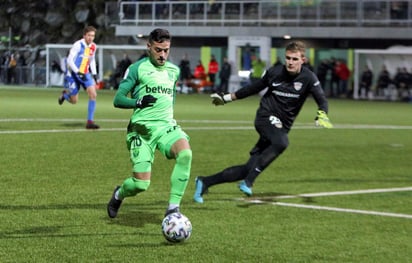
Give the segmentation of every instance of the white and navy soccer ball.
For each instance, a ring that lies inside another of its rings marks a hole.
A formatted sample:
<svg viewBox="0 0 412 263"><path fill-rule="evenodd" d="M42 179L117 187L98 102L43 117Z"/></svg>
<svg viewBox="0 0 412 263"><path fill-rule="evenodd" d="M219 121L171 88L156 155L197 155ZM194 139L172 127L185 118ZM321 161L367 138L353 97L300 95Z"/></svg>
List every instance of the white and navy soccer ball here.
<svg viewBox="0 0 412 263"><path fill-rule="evenodd" d="M192 231L192 225L190 221L186 216L179 212L175 212L177 213L172 213L168 215L163 219L162 224L162 232L166 240L172 243L180 243L190 238Z"/></svg>

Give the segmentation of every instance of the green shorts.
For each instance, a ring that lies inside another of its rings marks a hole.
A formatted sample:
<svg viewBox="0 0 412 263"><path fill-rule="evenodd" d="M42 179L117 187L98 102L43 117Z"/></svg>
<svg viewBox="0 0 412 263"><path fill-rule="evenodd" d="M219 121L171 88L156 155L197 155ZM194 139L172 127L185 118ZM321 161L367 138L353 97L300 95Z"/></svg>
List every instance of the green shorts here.
<svg viewBox="0 0 412 263"><path fill-rule="evenodd" d="M127 146L130 153L130 159L132 163L134 172L147 172L151 171L151 165L154 161L155 150L157 149L167 158L171 160L170 151L173 144L180 139L190 140L189 136L183 131L179 125L162 124L162 125L145 126L144 136L136 131L129 131L127 135ZM141 165L142 163L146 163L146 165Z"/></svg>

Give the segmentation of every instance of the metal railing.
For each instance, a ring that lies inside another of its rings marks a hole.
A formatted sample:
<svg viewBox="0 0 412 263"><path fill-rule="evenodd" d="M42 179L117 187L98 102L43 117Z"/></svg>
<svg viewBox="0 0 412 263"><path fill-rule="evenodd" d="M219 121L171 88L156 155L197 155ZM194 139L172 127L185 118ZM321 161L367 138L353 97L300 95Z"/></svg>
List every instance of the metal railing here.
<svg viewBox="0 0 412 263"><path fill-rule="evenodd" d="M16 66L13 70L4 65L0 66L0 85L24 85L45 86L46 82L46 66L39 66L35 64L25 66Z"/></svg>
<svg viewBox="0 0 412 263"><path fill-rule="evenodd" d="M412 1L408 0L393 1L389 0L293 0L286 1L282 0L240 1L217 1L139 1L135 2L121 1L119 7L119 25L154 26L162 25L167 26L234 26L245 27L290 26L303 27L307 26L328 27L389 27L393 26L400 27L412 27Z"/></svg>

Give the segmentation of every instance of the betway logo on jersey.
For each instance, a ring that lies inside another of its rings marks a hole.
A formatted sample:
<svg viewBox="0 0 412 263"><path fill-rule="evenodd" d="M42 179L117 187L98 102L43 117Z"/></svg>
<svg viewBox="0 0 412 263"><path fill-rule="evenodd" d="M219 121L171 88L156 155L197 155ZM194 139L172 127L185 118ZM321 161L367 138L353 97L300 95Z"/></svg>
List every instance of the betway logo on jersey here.
<svg viewBox="0 0 412 263"><path fill-rule="evenodd" d="M166 94L170 95L173 94L173 89L169 88L165 88L161 86L153 87L145 86L146 93L157 93Z"/></svg>
<svg viewBox="0 0 412 263"><path fill-rule="evenodd" d="M279 96L288 97L294 98L298 98L301 96L298 94L288 93L280 91L274 90L271 92Z"/></svg>

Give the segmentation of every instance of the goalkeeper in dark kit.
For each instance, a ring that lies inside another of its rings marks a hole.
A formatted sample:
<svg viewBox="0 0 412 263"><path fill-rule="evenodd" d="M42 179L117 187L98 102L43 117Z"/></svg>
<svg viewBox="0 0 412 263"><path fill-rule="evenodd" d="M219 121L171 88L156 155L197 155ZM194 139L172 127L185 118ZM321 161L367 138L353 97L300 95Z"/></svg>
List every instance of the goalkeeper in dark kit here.
<svg viewBox="0 0 412 263"><path fill-rule="evenodd" d="M308 96L312 95L318 106L315 124L325 128L333 127L327 115L328 111L328 104L324 92L316 75L303 65L306 59L305 54L305 44L299 41L294 41L287 45L285 51L285 65L274 66L265 71L259 80L232 93L227 94L217 93L211 94L212 102L215 106L224 105L233 101L257 94L264 91L254 122L255 128L259 135L259 139L250 152L250 158L246 163L229 167L215 174L208 176L197 176L196 181L196 187L193 200L198 203L203 203L203 195L211 186L223 183L241 181L238 185L240 191L248 196L252 196L252 188L256 179L289 145L288 134L296 118Z"/></svg>

